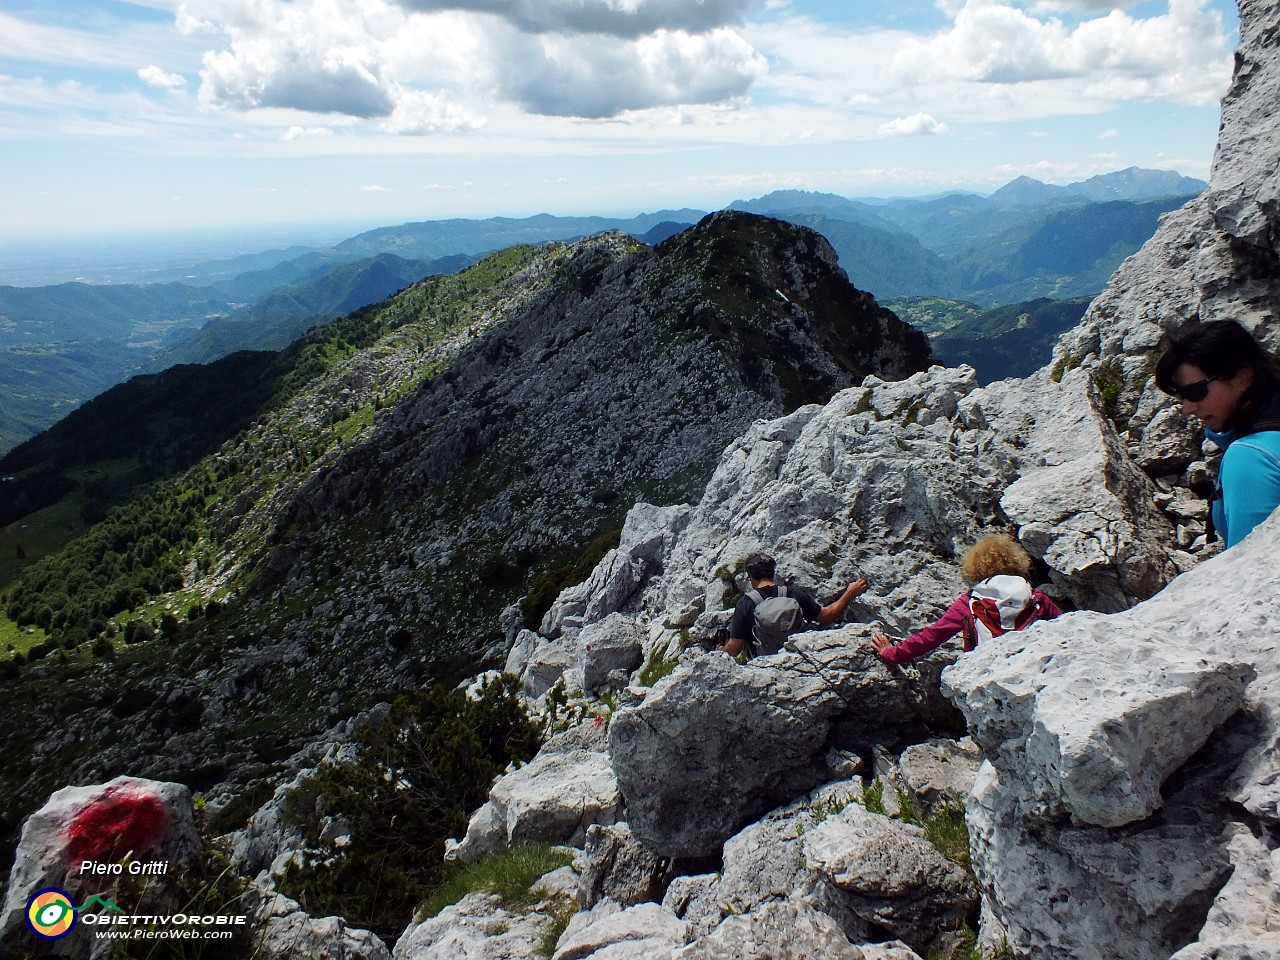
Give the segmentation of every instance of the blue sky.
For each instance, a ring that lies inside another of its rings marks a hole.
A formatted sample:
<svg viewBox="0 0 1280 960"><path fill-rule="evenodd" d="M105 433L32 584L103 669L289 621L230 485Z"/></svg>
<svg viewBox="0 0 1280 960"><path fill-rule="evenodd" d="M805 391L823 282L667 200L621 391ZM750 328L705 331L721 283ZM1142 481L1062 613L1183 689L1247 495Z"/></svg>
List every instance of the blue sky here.
<svg viewBox="0 0 1280 960"><path fill-rule="evenodd" d="M1097 0L897 0L362 0L0 0L0 231L7 239L135 230L340 222L372 226L412 220L540 213L624 215L684 206L709 209L785 187L859 196L922 195L959 187L987 193L1021 173L1060 184L1135 165L1207 178L1238 25L1235 5L1221 0L1173 0L1116 6Z"/></svg>

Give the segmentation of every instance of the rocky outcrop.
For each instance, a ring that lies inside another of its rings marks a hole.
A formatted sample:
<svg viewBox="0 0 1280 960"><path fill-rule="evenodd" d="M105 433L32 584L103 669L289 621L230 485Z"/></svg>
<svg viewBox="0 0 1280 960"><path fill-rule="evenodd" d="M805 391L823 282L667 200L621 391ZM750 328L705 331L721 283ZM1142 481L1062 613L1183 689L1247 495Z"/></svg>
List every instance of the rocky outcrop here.
<svg viewBox="0 0 1280 960"><path fill-rule="evenodd" d="M543 901L528 912L505 909L497 897L486 894L470 894L456 904L447 907L436 917L411 925L397 942L394 952L395 960L536 960L547 957L542 947L546 928L553 922L554 901Z"/></svg>
<svg viewBox="0 0 1280 960"><path fill-rule="evenodd" d="M552 960L583 960L592 956L602 960L644 960L648 958L669 956L686 942L686 925L671 911L656 903L645 903L623 909L607 900L591 910L577 914L557 943Z"/></svg>
<svg viewBox="0 0 1280 960"><path fill-rule="evenodd" d="M343 918L334 916L320 918L312 917L293 900L268 890L263 890L253 915L253 956L281 960L302 956L321 957L331 960L391 960L391 953L378 937L369 931L349 926Z"/></svg>
<svg viewBox="0 0 1280 960"><path fill-rule="evenodd" d="M668 880L668 859L659 856L634 838L626 823L613 826L594 825L588 829L582 857L581 882L578 897L579 907L589 910L604 900L626 906L661 900Z"/></svg>
<svg viewBox="0 0 1280 960"><path fill-rule="evenodd" d="M729 918L711 934L674 955L673 960L719 960L726 957L766 956L778 960L804 960L819 956L829 960L869 960L870 955L851 944L842 931L829 916L802 903L785 902L770 904L748 915Z"/></svg>
<svg viewBox="0 0 1280 960"><path fill-rule="evenodd" d="M288 591L314 583L324 535L309 527L376 498L381 470L406 479L382 531L399 551L377 575L429 612L429 591L472 560L474 525L437 539L450 503L422 512L415 503L461 461L466 494L508 467L485 458L545 440L546 463L493 497L505 554L573 539L572 509L597 518L615 495L630 498L635 462L655 457L663 480L694 464L692 451L728 441L698 503L632 509L617 546L544 608L507 612L508 661L534 705L556 686L595 713L495 782L455 855L470 860L527 837L583 847L569 890L522 913L477 894L405 930L396 957L524 957L553 940L558 960L798 954L907 960L956 945L976 920L984 946L1029 959L1275 956L1280 785L1279 516L1218 557L1203 542L1202 483L1212 475L1199 443L1146 378L1161 331L1181 320L1236 314L1274 342L1277 275L1274 120L1280 3L1245 0L1237 69L1210 191L1167 219L1153 243L1128 263L1040 375L979 388L970 369L933 369L891 382L873 376L806 406L772 352L786 344L819 347L834 370L849 338L799 322L810 301L769 291L831 290L821 247L804 286L792 282L799 264L764 231L744 236L755 271L745 286L722 268L745 222L724 217L650 255L611 260L601 240L578 286L471 353L454 378L420 394L377 427L378 442L299 494L275 567ZM963 548L991 530L1014 532L1035 557L1044 587L1072 612L961 655L945 648L906 668L886 666L866 644L874 628L901 635L936 617L962 589L956 561ZM783 652L742 665L706 648L741 594L743 558L761 547L778 555L784 577L825 599L862 574L872 586L834 629L797 635ZM679 381L732 387L655 417L663 436L630 436L636 382L585 385L589 355L612 372L641 332L682 346L725 331L735 313L768 317L779 340L758 329L730 331L723 348L743 363L731 384L701 346L694 366L673 367L676 348L639 369L668 400ZM565 459L559 420L536 437L509 415L537 401L567 417L594 416L588 468ZM916 820L952 811L963 793L973 873L944 856ZM708 397L744 395L772 419L734 423L733 434L690 436L682 422L713 416ZM620 291L657 293L673 255L702 271L660 302L681 305L660 323ZM527 528L514 524L516 493L540 490L548 473L574 481L578 503L537 503ZM352 634L385 615L360 597L324 616L353 616ZM680 657L667 678L641 686L638 664ZM537 363L556 371L554 397L528 382ZM582 906L558 939L555 913ZM869 335L867 357L880 357L887 339ZM461 416L461 434L444 430L449 409Z"/></svg>
<svg viewBox="0 0 1280 960"><path fill-rule="evenodd" d="M1126 428L1129 447L1156 472L1177 475L1199 457L1195 431L1163 413L1170 405L1150 380L1151 365L1162 333L1187 321L1237 319L1274 349L1280 346L1280 330L1274 322L1280 295L1280 132L1272 106L1280 92L1280 66L1274 30L1280 11L1274 0L1240 0L1240 36L1232 85L1222 103L1220 130L1208 190L1186 206L1164 217L1154 237L1122 265L1076 329L1064 334L1054 352L1059 367L1082 365L1117 393L1112 413Z"/></svg>
<svg viewBox="0 0 1280 960"><path fill-rule="evenodd" d="M805 862L817 875L843 892L846 908L867 922L924 951L944 932L958 930L978 904L978 889L971 876L959 865L947 859L929 842L923 828L869 812L858 804L850 804L840 813L823 821L805 835L803 846Z"/></svg>
<svg viewBox="0 0 1280 960"><path fill-rule="evenodd" d="M1164 957L1196 937L1214 895L1230 917L1228 875L1269 872L1270 852L1238 837L1267 832L1275 814L1277 701L1276 619L1280 614L1280 569L1273 561L1280 544L1279 515L1234 548L1201 565L1147 602L1114 617L1074 614L980 648L944 673L944 684L955 694L988 761L970 798L969 815L976 867L988 893L988 902L1018 954L1082 956L1119 949L1134 957ZM1205 928L1222 940L1223 918ZM1044 910L1045 897L1061 909ZM1025 893L1042 891L1034 902Z"/></svg>
<svg viewBox="0 0 1280 960"><path fill-rule="evenodd" d="M763 812L787 802L832 778L827 754L849 747L869 752L872 743L897 740L905 731L926 732L934 703L903 674L893 673L870 651L865 628L851 627L826 633L795 635L793 652L758 658L742 668L724 654L692 655L637 704L620 706L609 727L609 754L625 803L631 831L652 850L665 856L701 857L719 850L726 839Z"/></svg>

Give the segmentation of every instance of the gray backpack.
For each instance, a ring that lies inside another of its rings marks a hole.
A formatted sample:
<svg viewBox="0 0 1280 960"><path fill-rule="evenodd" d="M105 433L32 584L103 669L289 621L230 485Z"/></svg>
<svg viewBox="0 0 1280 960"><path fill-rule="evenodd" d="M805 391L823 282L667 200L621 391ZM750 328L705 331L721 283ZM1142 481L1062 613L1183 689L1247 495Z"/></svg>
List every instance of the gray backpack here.
<svg viewBox="0 0 1280 960"><path fill-rule="evenodd" d="M775 653L779 651L788 637L804 627L804 618L800 605L796 599L788 595L788 587L779 585L777 597L764 598L758 590L752 589L745 594L755 603L753 614L754 621L752 649L748 651L750 656Z"/></svg>

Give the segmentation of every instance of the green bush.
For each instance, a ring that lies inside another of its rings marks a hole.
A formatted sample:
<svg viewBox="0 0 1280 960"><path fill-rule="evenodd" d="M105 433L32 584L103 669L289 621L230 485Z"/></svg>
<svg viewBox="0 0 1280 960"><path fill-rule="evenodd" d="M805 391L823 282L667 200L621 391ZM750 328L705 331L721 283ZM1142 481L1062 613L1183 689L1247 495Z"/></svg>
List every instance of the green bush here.
<svg viewBox="0 0 1280 960"><path fill-rule="evenodd" d="M680 662L679 657L669 658L665 657L666 645L659 644L652 649L645 663L639 673L637 680L639 686L651 687L672 673Z"/></svg>
<svg viewBox="0 0 1280 960"><path fill-rule="evenodd" d="M542 729L529 718L518 696L519 680L508 675L486 686L477 701L437 688L403 695L394 702L381 722L368 725L356 736L359 758L349 763L327 761L291 796L285 814L304 834L308 855L304 865L291 864L276 886L315 915L340 914L392 941L402 932L414 911L448 876L443 860L444 842L465 832L469 813L486 800L491 783L512 761L523 762L537 754ZM350 842L341 846L319 839L329 818L345 822Z"/></svg>
<svg viewBox="0 0 1280 960"><path fill-rule="evenodd" d="M541 899L535 884L543 875L572 862L573 855L564 849L542 844L519 844L485 860L458 868L432 892L418 910L416 919L425 920L434 917L447 907L458 902L470 893L482 892L497 895L505 908L517 911L526 910Z"/></svg>
<svg viewBox="0 0 1280 960"><path fill-rule="evenodd" d="M925 819L921 825L925 831L926 837L935 848L944 856L968 870L971 870L970 848L963 806L953 799L943 804L934 815Z"/></svg>
<svg viewBox="0 0 1280 960"><path fill-rule="evenodd" d="M883 799L884 784L878 779L872 782L863 792L862 803L869 812L887 816L887 809Z"/></svg>
<svg viewBox="0 0 1280 960"><path fill-rule="evenodd" d="M971 870L970 851L963 804L953 798L942 803L933 815L925 817L920 814L910 794L900 788L894 787L898 810L896 818L903 822L919 826L924 830L926 838L941 854L967 870ZM889 816L883 797L884 784L877 779L865 789L861 802L868 811L882 815Z"/></svg>
<svg viewBox="0 0 1280 960"><path fill-rule="evenodd" d="M549 960L554 955L557 945L577 910L577 906L575 902L566 897L561 897L551 914L549 921L542 931L539 946L539 953Z"/></svg>

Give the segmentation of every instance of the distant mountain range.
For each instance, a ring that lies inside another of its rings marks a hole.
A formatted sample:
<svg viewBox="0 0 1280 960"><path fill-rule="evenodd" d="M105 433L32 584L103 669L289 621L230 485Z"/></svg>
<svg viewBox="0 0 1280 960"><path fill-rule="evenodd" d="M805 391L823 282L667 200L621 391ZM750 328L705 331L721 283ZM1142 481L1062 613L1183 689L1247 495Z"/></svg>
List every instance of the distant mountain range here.
<svg viewBox="0 0 1280 960"><path fill-rule="evenodd" d="M681 208L626 218L549 216L415 222L371 230L324 249L293 247L183 267L156 284L108 286L69 284L35 288L0 287L0 386L8 400L0 410L0 453L49 426L79 404L129 376L182 363L206 363L240 350L279 350L315 326L382 299L429 275L452 273L493 251L515 245L571 240L613 229L654 245L703 218L705 211ZM1171 172L1132 168L1059 187L1021 176L987 197L958 191L927 199L852 199L829 194L785 190L731 204L730 209L766 215L816 229L830 240L853 284L883 301L930 296L962 301L982 310L1039 299L1068 300L1091 296L1154 231L1160 215L1181 205L1206 184Z"/></svg>
<svg viewBox="0 0 1280 960"><path fill-rule="evenodd" d="M776 220L722 212L652 248L616 234L565 244L512 246L448 277L433 277L311 332L279 353L239 353L211 365L175 368L118 386L0 459L0 625L28 668L7 654L0 741L0 856L34 800L69 779L88 783L104 768L211 786L223 780L258 781L331 723L427 681L467 676L494 639L504 610L535 626L565 586L578 582L617 542L632 503L681 504L700 496L727 443L754 422L818 402L874 373L899 378L928 367L926 337L847 282L822 237ZM209 634L182 647L147 644L152 621L169 638L197 620ZM52 730L71 748L46 763Z"/></svg>

